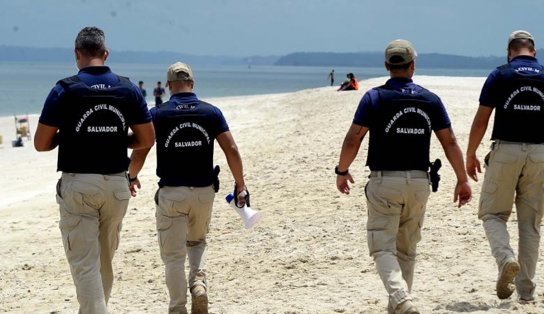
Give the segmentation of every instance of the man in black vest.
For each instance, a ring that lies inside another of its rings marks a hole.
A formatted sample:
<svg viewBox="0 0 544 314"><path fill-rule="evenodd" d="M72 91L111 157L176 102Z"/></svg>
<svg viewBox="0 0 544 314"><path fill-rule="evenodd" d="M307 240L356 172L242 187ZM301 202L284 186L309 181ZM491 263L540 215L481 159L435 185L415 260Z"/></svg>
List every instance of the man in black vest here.
<svg viewBox="0 0 544 314"><path fill-rule="evenodd" d="M507 299L515 289L521 302L534 302L536 284L534 280L539 253L540 233L540 226L544 211L544 122L544 68L536 58L534 39L529 32L521 30L510 34L508 42L508 63L499 67L489 75L481 91L479 107L472 124L467 151L467 170L470 177L477 181L477 172L481 172L480 162L476 156L476 152L486 131L491 113L495 110L494 124L491 137L493 141L492 148L485 161L487 168L482 186L478 217L483 221L483 226L499 270L496 292L499 299ZM509 243L510 239L506 224L511 214L515 200L519 238L519 246L518 259ZM512 283L515 277L515 288Z"/></svg>
<svg viewBox="0 0 544 314"><path fill-rule="evenodd" d="M156 218L161 256L165 264L166 282L170 296L169 313L186 313L187 280L185 276L185 260L188 256L190 270L188 281L192 298L192 313L207 313L208 306L205 255L207 247L206 241L215 194L214 184L217 180L217 174L213 166L214 140L218 142L225 155L235 181L235 190L237 206L242 207L247 201L242 162L238 149L223 115L219 108L198 99L193 92L194 80L191 68L184 63L178 62L169 67L167 74L168 87L171 95L170 100L151 110L156 131L157 175L160 179L156 199L157 206ZM148 150L143 150L133 153L133 166L130 170L132 176L138 175Z"/></svg>
<svg viewBox="0 0 544 314"><path fill-rule="evenodd" d="M154 131L147 105L137 87L126 78L117 75L104 65L108 54L103 31L95 27L86 27L79 32L75 41L75 55L79 74L59 81L51 91L45 102L34 139L35 148L39 151L49 151L59 146L57 171L63 171L57 186L57 201L60 207L60 227L66 254L75 285L81 313L107 313L107 303L111 292L113 280L112 259L118 246L122 221L127 209L130 196L129 185L126 172L128 167L127 147L137 150L151 147L154 143Z"/></svg>
<svg viewBox="0 0 544 314"><path fill-rule="evenodd" d="M370 136L367 163L371 171L370 178L365 188L368 212L367 237L370 254L373 258L378 272L389 295L388 313L419 313L412 301L410 293L412 286L416 254L416 247L421 238L421 230L427 200L430 193L429 186L429 154L431 134L433 131L441 143L447 157L455 171L457 182L454 192L454 202L458 202L458 207L465 204L471 199L471 191L465 171L462 153L456 141L448 115L439 97L422 87L413 83L412 78L415 71L415 62L416 52L411 43L405 40L394 40L385 49L385 67L390 73L390 78L385 85L372 89L364 95L359 105L351 126L344 140L338 165L335 169L337 176L337 187L340 193L350 194L349 182L354 182L348 169L358 153L362 140L370 129Z"/></svg>

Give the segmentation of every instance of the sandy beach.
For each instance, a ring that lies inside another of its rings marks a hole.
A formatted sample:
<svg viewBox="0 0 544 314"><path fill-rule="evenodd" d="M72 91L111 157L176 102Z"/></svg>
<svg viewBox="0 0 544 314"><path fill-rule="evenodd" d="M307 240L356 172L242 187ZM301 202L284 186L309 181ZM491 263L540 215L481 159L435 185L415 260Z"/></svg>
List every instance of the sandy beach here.
<svg viewBox="0 0 544 314"><path fill-rule="evenodd" d="M385 77L360 82L361 90L337 93L334 86L283 94L205 99L222 109L241 152L253 208L261 211L265 219L252 230L245 230L241 220L223 199L232 189L232 178L222 152L216 144L215 161L221 168L221 189L216 197L209 239L208 261L210 313L242 314L247 313L386 313L387 296L368 251L366 240L366 206L363 191L369 171L365 166L367 138L350 170L356 182L349 197L336 191L334 169L338 161L342 141L361 97L367 89L383 84ZM30 141L21 148L12 148L10 142L14 136L13 117L1 117L0 124L3 146L0 150L0 240L0 313L76 313L78 306L58 227L59 215L54 195L56 182L60 174L56 172L57 150L38 154ZM476 216L481 182L471 182L474 198L468 206L458 209L453 202L454 175L435 136L430 158L441 158L444 165L440 190L430 196L417 261L413 292L415 303L422 313L544 313L544 269L542 252L537 271L537 304L522 305L514 298L500 301L495 294L496 268L481 223ZM155 172L156 160L153 148L141 174L142 190L132 199L124 221L121 242L114 261L116 275L109 307L111 313L167 313L168 296L156 238L153 195L157 189ZM414 81L437 93L446 105L462 150L466 150L470 128L484 78L415 76ZM513 243L517 243L517 222L513 218L509 224ZM478 152L480 159L488 152L489 132ZM30 121L32 129L36 127L38 115L32 115Z"/></svg>

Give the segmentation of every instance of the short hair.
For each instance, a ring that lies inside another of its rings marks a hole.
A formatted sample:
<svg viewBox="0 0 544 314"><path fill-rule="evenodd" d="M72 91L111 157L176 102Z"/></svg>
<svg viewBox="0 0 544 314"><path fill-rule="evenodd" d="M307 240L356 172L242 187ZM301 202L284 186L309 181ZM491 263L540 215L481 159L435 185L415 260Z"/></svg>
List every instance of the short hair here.
<svg viewBox="0 0 544 314"><path fill-rule="evenodd" d="M528 50L533 51L535 50L534 43L531 39L521 38L523 39L515 39L510 42L508 46L509 51L511 49L515 51L518 51L525 48L530 49Z"/></svg>
<svg viewBox="0 0 544 314"><path fill-rule="evenodd" d="M139 81L138 84L143 84L144 82L143 81Z"/></svg>
<svg viewBox="0 0 544 314"><path fill-rule="evenodd" d="M405 64L387 64L389 68L389 70L395 71L398 70L407 70L411 65L414 61L412 61Z"/></svg>
<svg viewBox="0 0 544 314"><path fill-rule="evenodd" d="M96 27L84 27L78 34L75 40L75 48L82 53L86 55L94 57L103 55L106 51L105 39L105 35L103 31Z"/></svg>
<svg viewBox="0 0 544 314"><path fill-rule="evenodd" d="M158 81L157 84L160 85L161 83L161 81Z"/></svg>

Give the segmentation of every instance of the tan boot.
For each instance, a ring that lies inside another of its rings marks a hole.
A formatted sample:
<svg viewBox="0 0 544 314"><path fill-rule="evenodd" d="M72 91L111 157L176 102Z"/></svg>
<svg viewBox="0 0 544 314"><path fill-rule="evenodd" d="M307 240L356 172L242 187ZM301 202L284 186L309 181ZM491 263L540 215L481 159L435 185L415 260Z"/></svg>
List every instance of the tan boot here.
<svg viewBox="0 0 544 314"><path fill-rule="evenodd" d="M518 273L520 269L520 266L518 262L512 258L503 264L500 268L499 275L496 286L496 292L499 299L506 299L510 297L514 291L515 287L513 283L514 278Z"/></svg>
<svg viewBox="0 0 544 314"><path fill-rule="evenodd" d="M420 314L420 313L410 300L406 300L398 305L397 306L394 312L396 314Z"/></svg>
<svg viewBox="0 0 544 314"><path fill-rule="evenodd" d="M191 314L208 314L208 299L207 294L206 287L205 287L201 285L196 285L191 288L192 301L191 310Z"/></svg>

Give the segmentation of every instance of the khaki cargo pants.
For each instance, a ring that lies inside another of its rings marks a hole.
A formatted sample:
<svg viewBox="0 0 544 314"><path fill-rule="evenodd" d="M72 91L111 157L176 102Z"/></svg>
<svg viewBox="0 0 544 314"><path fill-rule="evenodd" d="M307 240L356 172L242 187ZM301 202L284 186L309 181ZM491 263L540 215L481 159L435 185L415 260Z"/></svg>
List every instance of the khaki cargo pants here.
<svg viewBox="0 0 544 314"><path fill-rule="evenodd" d="M187 281L185 273L185 260L188 255L190 269L189 278L189 288L199 284L207 288L206 273L206 238L209 228L215 192L212 186L204 187L173 187L165 186L158 190L157 195L156 218L160 251L161 257L165 265L166 282L170 297L169 313L186 313L187 293Z"/></svg>
<svg viewBox="0 0 544 314"><path fill-rule="evenodd" d="M63 173L57 187L57 201L60 207L60 228L65 252L68 260L80 307L78 312L85 314L94 313L107 314L107 303L111 292L113 281L113 274L112 261L119 244L121 225L127 209L130 196L127 179L125 173L111 175Z"/></svg>
<svg viewBox="0 0 544 314"><path fill-rule="evenodd" d="M389 307L394 309L402 302L412 299L410 295L413 279L417 244L421 239L421 230L423 223L426 203L430 193L429 180L424 171L395 171L388 175L373 171L365 189L368 210L367 233L369 252L375 262L377 270L389 296Z"/></svg>
<svg viewBox="0 0 544 314"><path fill-rule="evenodd" d="M506 224L512 212L512 208L515 201L519 235L518 259L521 269L515 280L518 295L524 299L531 299L534 295L535 286L534 279L539 254L540 232L540 225L544 211L544 144L530 144L499 141L493 144L485 174L479 205L479 217L482 221L494 257L499 267L508 259L516 256L510 244L510 239Z"/></svg>

